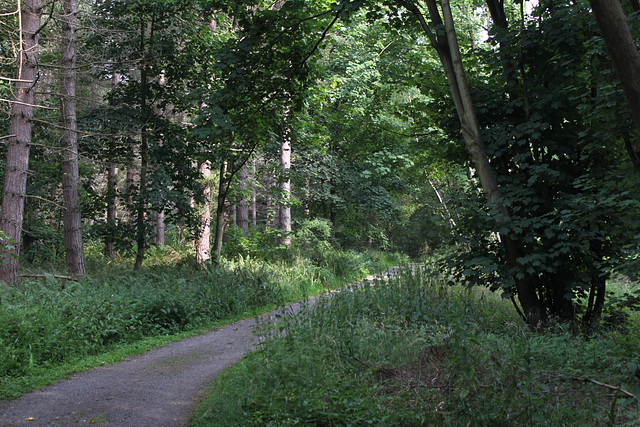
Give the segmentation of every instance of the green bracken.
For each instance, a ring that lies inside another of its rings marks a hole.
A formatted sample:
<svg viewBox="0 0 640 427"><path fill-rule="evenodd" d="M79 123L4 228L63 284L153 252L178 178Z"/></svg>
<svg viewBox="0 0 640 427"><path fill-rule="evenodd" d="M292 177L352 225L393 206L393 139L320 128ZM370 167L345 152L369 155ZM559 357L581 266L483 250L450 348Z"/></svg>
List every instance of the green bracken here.
<svg viewBox="0 0 640 427"><path fill-rule="evenodd" d="M156 255L158 262L140 271L128 271L121 268L100 269L79 282L70 281L47 275L41 280L26 281L13 287L0 289L0 399L11 399L24 392L49 383L71 372L122 360L123 356L142 352L155 346L206 331L216 325L260 313L292 301L336 287L362 276L385 268L383 257L375 254L336 253L328 248L323 258L313 261L298 252L287 253L280 260L269 263L253 258L221 259L202 268L178 258L172 262L165 256ZM333 266L333 258L342 259L341 264ZM402 262L402 256L385 260ZM351 269L351 264L365 267Z"/></svg>

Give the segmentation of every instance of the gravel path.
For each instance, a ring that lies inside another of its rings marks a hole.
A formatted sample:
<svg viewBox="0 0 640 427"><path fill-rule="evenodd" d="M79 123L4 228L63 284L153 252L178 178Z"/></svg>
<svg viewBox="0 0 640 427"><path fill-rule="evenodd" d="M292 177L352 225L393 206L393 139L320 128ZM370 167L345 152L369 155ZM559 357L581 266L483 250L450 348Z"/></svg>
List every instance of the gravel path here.
<svg viewBox="0 0 640 427"><path fill-rule="evenodd" d="M107 426L148 427L184 426L206 388L224 369L240 360L260 340L255 328L283 313L279 310L257 319L246 319L202 335L179 341L132 358L118 364L101 367L75 375L56 384L25 395L11 402L0 402L0 426L24 425L35 426L50 426L96 424ZM294 304L285 308L286 313L295 313L301 309L301 304ZM395 268L380 275L390 275L396 272ZM372 281L375 276L371 276L364 280Z"/></svg>

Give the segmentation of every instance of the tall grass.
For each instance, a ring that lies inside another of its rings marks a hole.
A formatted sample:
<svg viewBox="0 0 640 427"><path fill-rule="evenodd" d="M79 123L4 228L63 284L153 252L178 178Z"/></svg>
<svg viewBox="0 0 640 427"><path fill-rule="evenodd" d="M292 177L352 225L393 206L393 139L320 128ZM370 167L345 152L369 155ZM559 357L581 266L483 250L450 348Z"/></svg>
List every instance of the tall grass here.
<svg viewBox="0 0 640 427"><path fill-rule="evenodd" d="M586 338L572 335L569 329L559 325L544 333L532 333L524 326L506 301L491 293L452 286L432 271L408 271L389 281L379 281L373 286L353 287L320 304L313 310L287 320L280 328L287 333L265 343L262 349L228 371L217 381L191 422L192 426L271 425L579 425L637 425L640 421L638 402L640 391L638 379L629 370L638 356L628 344L619 345L617 332ZM640 336L629 339L640 345ZM636 394L632 399L620 390Z"/></svg>
<svg viewBox="0 0 640 427"><path fill-rule="evenodd" d="M15 286L0 288L0 399L12 398L40 383L36 380L54 368L149 338L199 330L218 321L246 316L337 286L360 275L386 267L378 260L381 256L371 252L367 255L347 254L341 262L349 267L333 267L316 263L296 253L285 256L274 264L251 258L222 259L217 265L209 264L202 268L177 256L171 261L160 253L151 253L149 267L140 271L131 271L120 265L109 266L93 259L93 272L80 282L66 281L47 274L43 280L27 281ZM344 256L331 249L324 259ZM351 267L352 263L368 267ZM176 254L168 248L171 257Z"/></svg>

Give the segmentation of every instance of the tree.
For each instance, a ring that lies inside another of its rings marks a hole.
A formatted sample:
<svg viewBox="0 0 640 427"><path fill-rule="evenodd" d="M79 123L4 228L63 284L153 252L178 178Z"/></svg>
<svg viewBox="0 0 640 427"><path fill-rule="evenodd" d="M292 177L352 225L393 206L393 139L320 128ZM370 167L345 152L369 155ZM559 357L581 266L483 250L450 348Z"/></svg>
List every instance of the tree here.
<svg viewBox="0 0 640 427"><path fill-rule="evenodd" d="M197 136L208 145L206 152L211 154L210 161L219 165L220 171L217 222L214 250L218 255L222 249L223 211L229 189L235 175L241 169L258 147L266 145L280 125L278 116L285 108L293 112L300 107L312 70L312 55L326 35L326 31L322 33L319 40L315 35L319 28L337 22L342 10L321 9L327 6L322 2L306 4L302 2L278 2L271 8L249 7L245 10L234 9L227 13L238 23L237 36L223 42L217 50L213 70L219 78L209 84L212 90L204 98L204 105L197 121Z"/></svg>
<svg viewBox="0 0 640 427"><path fill-rule="evenodd" d="M452 96L461 125L461 131L473 164L476 169L485 197L490 205L494 205L499 216L498 223L505 223L509 221L510 213L502 201L502 193L499 187L495 174L487 156L482 136L482 132L478 121L460 54L451 11L448 0L441 0L443 18L441 18L437 5L434 0L429 0L427 3L430 17L435 27L444 27L446 31L446 37L440 33L434 34L426 22L417 6L412 3L405 3L405 7L415 15L422 27L429 36L432 44L438 53L449 83ZM546 314L532 284L522 279L516 279L516 287L519 301L528 323L535 326L538 322L546 320ZM502 239L510 266L517 266L517 259L521 254L519 243L514 241L509 235L503 235Z"/></svg>
<svg viewBox="0 0 640 427"><path fill-rule="evenodd" d="M284 176L281 185L280 214L280 218L279 225L285 236L281 243L288 246L291 242L290 234L292 230L291 217L291 181L288 175L291 168L291 138L290 133L287 129L284 133L281 146L281 160L280 165Z"/></svg>
<svg viewBox="0 0 640 427"><path fill-rule="evenodd" d="M640 155L640 56L632 36L619 0L589 0L597 23L621 82L631 113L638 137L633 150L636 156Z"/></svg>
<svg viewBox="0 0 640 427"><path fill-rule="evenodd" d="M211 173L209 161L202 161L198 168L202 177L202 202L198 219L199 229L197 234L195 243L196 257L196 261L201 264L210 259L211 247Z"/></svg>
<svg viewBox="0 0 640 427"><path fill-rule="evenodd" d="M106 1L96 3L95 7L103 26L111 31L97 31L88 44L97 52L103 52L106 57L98 70L99 75L106 79L120 78L120 83L113 85L107 98L111 107L108 115L112 122L117 120L121 126L118 132L121 136L116 140L129 145L128 167L139 164L139 174L136 182L130 174L127 181L130 189L127 195L131 201L130 212L136 217L129 225L135 228L136 259L134 268L141 268L151 229L148 220L153 212L167 212L167 222L177 215L184 215L189 208L189 197L196 186L198 172L193 166L199 143L189 139L188 130L179 118L196 110L199 104L196 84L190 84L201 79L198 71L207 52L209 20L205 18L198 2L163 3L149 2Z"/></svg>
<svg viewBox="0 0 640 427"><path fill-rule="evenodd" d="M79 204L78 186L79 182L76 109L76 73L75 69L76 59L77 5L77 0L64 0L62 6L61 68L60 76L62 121L61 141L62 153L62 181L64 208L65 257L68 271L73 276L85 276L84 247L82 233L81 211Z"/></svg>
<svg viewBox="0 0 640 427"><path fill-rule="evenodd" d="M0 221L0 231L4 234L2 244L10 248L3 253L3 262L0 266L0 280L9 283L18 282L18 259L20 252L21 238L27 182L27 177L34 111L34 96L37 80L40 25L43 7L41 0L24 0L19 11L19 21L21 30L17 56L17 71L14 84L9 133L7 144L6 167Z"/></svg>
<svg viewBox="0 0 640 427"><path fill-rule="evenodd" d="M591 330L599 321L605 297L607 276L625 263L624 246L634 241L629 209L617 209L613 206L636 206L632 181L620 177L625 168L620 158L621 129L627 124L617 119L621 93L610 82L608 64L602 61L602 49L584 1L569 6L561 2L548 2L535 11L535 19L522 14L512 29L503 18L496 23L491 41L505 51L499 58L490 50L484 60L496 78L491 86L481 81L490 73L479 68L474 101L482 107L480 116L491 162L501 186L504 202L510 209L509 223L492 225L471 194L460 235L470 237L463 242L472 250L451 259L460 278L502 289L509 296L514 294L509 282L522 278L535 288L541 309L547 316L581 324L585 330ZM504 269L504 255L499 251L497 237L510 236L519 243L519 254L514 265ZM500 235L492 235L486 230L496 230ZM626 238L620 235L626 229Z"/></svg>
<svg viewBox="0 0 640 427"><path fill-rule="evenodd" d="M248 236L249 230L249 205L247 201L247 188L249 176L247 164L245 163L240 170L238 176L238 189L239 195L237 205L237 215L236 222L238 226L242 231L245 236Z"/></svg>

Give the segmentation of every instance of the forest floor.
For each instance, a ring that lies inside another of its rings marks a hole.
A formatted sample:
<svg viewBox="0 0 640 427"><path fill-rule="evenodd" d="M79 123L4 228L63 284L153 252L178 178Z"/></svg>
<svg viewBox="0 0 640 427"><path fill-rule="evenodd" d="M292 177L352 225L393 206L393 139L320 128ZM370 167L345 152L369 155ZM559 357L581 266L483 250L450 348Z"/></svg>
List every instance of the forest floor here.
<svg viewBox="0 0 640 427"><path fill-rule="evenodd" d="M305 304L313 305L316 299L312 297L307 303L293 304L257 318L248 318L198 336L172 343L114 365L104 366L74 375L58 383L24 395L20 398L9 402L0 402L0 425L58 426L65 425L99 424L107 426L165 426L184 426L207 387L227 367L237 362L266 338L261 326L267 325L279 317L299 312ZM390 275L396 272L398 268L393 268L377 276ZM376 276L370 276L364 280L372 281Z"/></svg>

